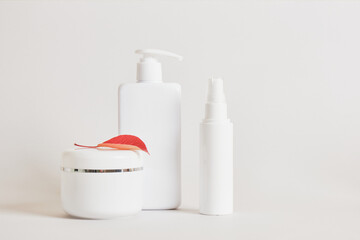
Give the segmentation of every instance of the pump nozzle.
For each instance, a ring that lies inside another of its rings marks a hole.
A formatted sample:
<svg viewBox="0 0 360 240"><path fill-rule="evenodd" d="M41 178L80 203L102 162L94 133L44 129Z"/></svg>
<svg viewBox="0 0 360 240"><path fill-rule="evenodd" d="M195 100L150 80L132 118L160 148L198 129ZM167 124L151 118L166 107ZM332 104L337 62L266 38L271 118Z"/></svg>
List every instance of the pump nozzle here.
<svg viewBox="0 0 360 240"><path fill-rule="evenodd" d="M168 51L156 49L140 49L135 51L136 54L142 54L143 56L143 58L149 57L162 56L160 55L164 56L173 57L180 61L184 60L183 59L183 57L174 53Z"/></svg>
<svg viewBox="0 0 360 240"><path fill-rule="evenodd" d="M166 56L175 58L180 61L182 60L182 56L166 51L162 50L154 49L145 49L141 50L136 50L135 53L140 54L144 55L143 56L140 61L137 65L137 81L140 82L161 82L162 80L162 74L161 63L155 58L158 56Z"/></svg>

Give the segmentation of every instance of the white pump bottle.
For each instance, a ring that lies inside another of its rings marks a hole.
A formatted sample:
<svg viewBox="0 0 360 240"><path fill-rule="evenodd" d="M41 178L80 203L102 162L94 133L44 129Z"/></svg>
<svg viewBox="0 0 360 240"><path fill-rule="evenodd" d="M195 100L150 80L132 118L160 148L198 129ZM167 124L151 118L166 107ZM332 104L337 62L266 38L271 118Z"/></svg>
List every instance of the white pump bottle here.
<svg viewBox="0 0 360 240"><path fill-rule="evenodd" d="M173 53L161 50L152 49L138 50L135 53L144 55L137 65L137 83L126 83L119 86L119 134L130 134L138 136L145 142L151 155L144 155L143 209L175 209L180 205L181 191L180 183L181 181L180 176L181 164L180 160L181 146L181 88L179 84L175 83L166 83L162 81L162 76L161 63L155 58L158 56L165 56L172 57L181 61L182 57Z"/></svg>
<svg viewBox="0 0 360 240"><path fill-rule="evenodd" d="M220 215L231 214L233 211L233 125L227 117L227 107L223 87L223 83L222 79L216 79L212 78L209 81L207 102L205 108L205 117L200 126L200 145L199 200L200 213L208 215Z"/></svg>

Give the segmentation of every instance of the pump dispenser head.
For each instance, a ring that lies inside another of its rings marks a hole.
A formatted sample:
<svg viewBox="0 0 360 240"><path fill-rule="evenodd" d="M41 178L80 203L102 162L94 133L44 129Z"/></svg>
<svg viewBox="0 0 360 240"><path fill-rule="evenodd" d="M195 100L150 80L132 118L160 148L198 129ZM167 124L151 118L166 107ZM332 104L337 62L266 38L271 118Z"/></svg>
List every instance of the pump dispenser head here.
<svg viewBox="0 0 360 240"><path fill-rule="evenodd" d="M140 60L140 61L137 65L137 81L140 82L162 82L162 72L161 63L155 58L158 56L165 56L172 57L180 61L182 61L182 56L180 56L171 52L155 49L145 49L141 50L136 50L135 53L140 54L144 55L143 56Z"/></svg>

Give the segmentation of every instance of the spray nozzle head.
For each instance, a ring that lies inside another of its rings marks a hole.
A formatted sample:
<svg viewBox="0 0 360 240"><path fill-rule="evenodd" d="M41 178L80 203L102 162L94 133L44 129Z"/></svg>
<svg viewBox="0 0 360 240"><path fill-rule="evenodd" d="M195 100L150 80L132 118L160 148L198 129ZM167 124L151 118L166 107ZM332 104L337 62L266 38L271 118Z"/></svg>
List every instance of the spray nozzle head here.
<svg viewBox="0 0 360 240"><path fill-rule="evenodd" d="M172 57L180 61L182 61L183 57L174 53L162 50L156 49L144 49L142 50L136 50L135 53L140 54L144 55L143 56L140 61L137 65L137 81L140 82L161 82L162 80L162 73L161 64L156 58L156 57L161 56L165 56Z"/></svg>
<svg viewBox="0 0 360 240"><path fill-rule="evenodd" d="M220 78L211 78L209 79L208 88L208 92L207 101L210 103L224 103L226 102L225 97L223 86L223 80Z"/></svg>
<svg viewBox="0 0 360 240"><path fill-rule="evenodd" d="M210 78L208 84L208 90L207 101L205 105L205 120L203 121L220 121L227 120L227 108L224 91L223 86L223 80L220 78Z"/></svg>

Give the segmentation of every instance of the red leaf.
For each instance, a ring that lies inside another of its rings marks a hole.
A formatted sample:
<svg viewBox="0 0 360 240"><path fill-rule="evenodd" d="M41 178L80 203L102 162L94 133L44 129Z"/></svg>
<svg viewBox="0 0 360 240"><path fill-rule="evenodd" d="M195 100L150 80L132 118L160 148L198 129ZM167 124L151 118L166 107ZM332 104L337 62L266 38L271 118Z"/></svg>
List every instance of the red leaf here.
<svg viewBox="0 0 360 240"><path fill-rule="evenodd" d="M131 135L118 135L120 136L115 137L104 142L102 143L105 144L118 144L135 146L137 147L141 150L146 152L149 153L144 142L139 138L135 136Z"/></svg>
<svg viewBox="0 0 360 240"><path fill-rule="evenodd" d="M89 146L79 145L75 143L74 145L80 147L94 148L103 147L108 147L117 149L122 150L141 150L147 152L149 155L149 153L144 142L139 138L135 136L131 135L120 135L116 137L115 137L95 146Z"/></svg>

